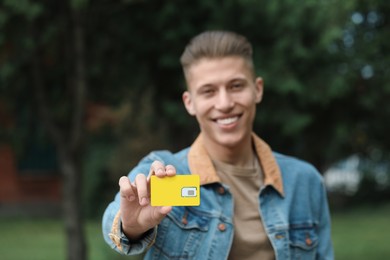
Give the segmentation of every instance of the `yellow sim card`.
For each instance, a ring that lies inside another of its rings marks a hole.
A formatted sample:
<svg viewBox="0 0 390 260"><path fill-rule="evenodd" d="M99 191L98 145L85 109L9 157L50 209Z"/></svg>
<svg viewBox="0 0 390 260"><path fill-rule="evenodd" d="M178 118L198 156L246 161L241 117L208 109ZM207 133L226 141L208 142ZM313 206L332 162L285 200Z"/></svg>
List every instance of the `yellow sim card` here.
<svg viewBox="0 0 390 260"><path fill-rule="evenodd" d="M170 177L166 177L162 178L152 175L151 178L151 206L200 206L200 180L199 175L177 175Z"/></svg>

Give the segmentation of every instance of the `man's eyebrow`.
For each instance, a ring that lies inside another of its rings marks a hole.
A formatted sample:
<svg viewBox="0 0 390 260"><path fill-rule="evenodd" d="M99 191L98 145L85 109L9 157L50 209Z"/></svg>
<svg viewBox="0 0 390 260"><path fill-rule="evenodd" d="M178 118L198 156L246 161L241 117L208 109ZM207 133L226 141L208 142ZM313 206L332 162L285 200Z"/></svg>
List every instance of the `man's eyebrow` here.
<svg viewBox="0 0 390 260"><path fill-rule="evenodd" d="M237 82L237 81L240 82L248 82L248 80L246 78L242 77L237 77L235 78L234 78L228 81L228 83Z"/></svg>
<svg viewBox="0 0 390 260"><path fill-rule="evenodd" d="M246 81L246 79L244 78L234 78L230 80L229 81L229 82L236 81Z"/></svg>

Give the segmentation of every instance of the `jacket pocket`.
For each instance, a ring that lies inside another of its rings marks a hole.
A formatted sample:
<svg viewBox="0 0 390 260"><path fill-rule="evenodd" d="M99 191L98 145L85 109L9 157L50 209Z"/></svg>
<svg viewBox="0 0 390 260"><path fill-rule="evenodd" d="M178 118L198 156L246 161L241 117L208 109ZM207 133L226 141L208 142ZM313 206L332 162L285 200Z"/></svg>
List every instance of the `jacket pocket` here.
<svg viewBox="0 0 390 260"><path fill-rule="evenodd" d="M192 259L199 249L202 238L207 235L209 227L210 218L205 214L192 208L182 207L173 207L172 211L168 215L160 224L158 227L156 241L154 245L155 251L153 254L153 259Z"/></svg>
<svg viewBox="0 0 390 260"><path fill-rule="evenodd" d="M316 250L318 243L318 237L315 226L314 224L300 224L298 225L291 225L289 231L290 247L292 259L300 259L304 260L309 259L315 259L316 255Z"/></svg>

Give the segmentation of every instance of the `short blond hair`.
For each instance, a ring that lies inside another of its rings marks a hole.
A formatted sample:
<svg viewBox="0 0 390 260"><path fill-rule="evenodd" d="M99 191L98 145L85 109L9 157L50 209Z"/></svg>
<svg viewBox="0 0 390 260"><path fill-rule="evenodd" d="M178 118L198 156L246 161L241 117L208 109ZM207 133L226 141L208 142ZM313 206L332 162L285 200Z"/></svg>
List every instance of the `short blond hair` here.
<svg viewBox="0 0 390 260"><path fill-rule="evenodd" d="M249 66L253 75L255 75L253 61L253 51L251 43L243 36L229 31L206 31L194 37L186 47L180 59L181 64L184 72L193 64L203 58L221 58L235 56L243 58Z"/></svg>

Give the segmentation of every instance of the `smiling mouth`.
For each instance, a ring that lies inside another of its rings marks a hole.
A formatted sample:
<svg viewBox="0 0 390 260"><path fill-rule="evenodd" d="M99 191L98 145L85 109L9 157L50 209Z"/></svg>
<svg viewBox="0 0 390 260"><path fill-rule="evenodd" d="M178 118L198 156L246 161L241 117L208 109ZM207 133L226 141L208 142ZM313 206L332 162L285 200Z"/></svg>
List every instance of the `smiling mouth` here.
<svg viewBox="0 0 390 260"><path fill-rule="evenodd" d="M234 123L238 121L239 117L240 116L233 116L235 117L230 117L226 118L218 119L215 120L217 124L224 125L229 125Z"/></svg>

